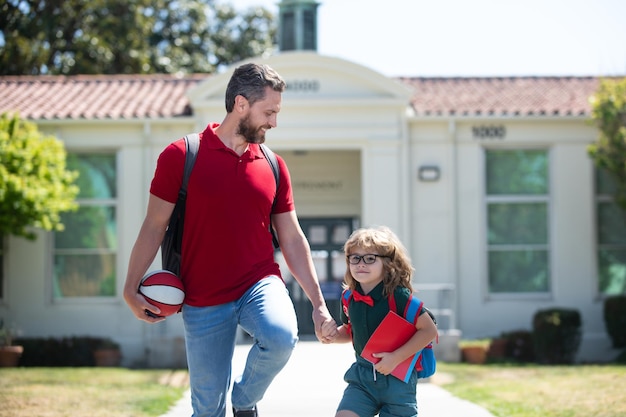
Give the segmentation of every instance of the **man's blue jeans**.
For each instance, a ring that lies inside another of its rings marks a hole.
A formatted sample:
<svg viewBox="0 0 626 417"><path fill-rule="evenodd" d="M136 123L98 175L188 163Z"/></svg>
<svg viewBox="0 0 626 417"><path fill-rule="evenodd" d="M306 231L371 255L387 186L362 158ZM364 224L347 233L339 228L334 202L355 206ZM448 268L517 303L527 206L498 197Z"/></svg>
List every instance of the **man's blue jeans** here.
<svg viewBox="0 0 626 417"><path fill-rule="evenodd" d="M254 342L247 359L243 374L233 385L231 401L235 409L251 409L261 399L274 378L286 364L297 342L297 320L293 305L283 281L279 277L271 276L260 281L248 290L239 300L218 306L201 307L183 306L183 313L187 355L194 417L224 417L226 410L226 397L231 381L231 369L238 324L252 336Z"/></svg>

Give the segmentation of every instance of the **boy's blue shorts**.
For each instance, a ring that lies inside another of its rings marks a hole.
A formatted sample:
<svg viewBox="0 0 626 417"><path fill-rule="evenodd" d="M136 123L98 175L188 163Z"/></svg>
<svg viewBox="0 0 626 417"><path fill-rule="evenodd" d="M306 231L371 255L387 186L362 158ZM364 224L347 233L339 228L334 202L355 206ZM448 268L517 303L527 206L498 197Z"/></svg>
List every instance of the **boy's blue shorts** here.
<svg viewBox="0 0 626 417"><path fill-rule="evenodd" d="M376 380L374 380L373 364L359 358L357 362L353 363L345 374L344 379L348 384L337 410L349 410L361 417L374 416L379 413L380 417L400 416L405 417L417 417L416 387L417 383L417 371L413 371L410 380L406 383L390 375L386 376L376 372Z"/></svg>

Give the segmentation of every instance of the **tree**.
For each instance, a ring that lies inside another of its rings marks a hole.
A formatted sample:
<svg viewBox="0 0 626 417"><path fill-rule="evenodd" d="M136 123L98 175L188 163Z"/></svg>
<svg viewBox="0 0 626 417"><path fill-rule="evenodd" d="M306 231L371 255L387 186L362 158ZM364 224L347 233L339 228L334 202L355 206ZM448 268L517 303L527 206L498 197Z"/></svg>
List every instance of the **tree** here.
<svg viewBox="0 0 626 417"><path fill-rule="evenodd" d="M150 18L144 14L144 7L148 0L81 0L59 1L8 0L0 8L0 19L4 24L1 32L5 44L0 46L0 66L2 74L27 75L47 74L136 73L142 72L149 60L145 40L149 33Z"/></svg>
<svg viewBox="0 0 626 417"><path fill-rule="evenodd" d="M0 117L0 235L15 235L34 240L35 234L30 228L35 227L47 230L63 230L60 214L77 208L75 201L79 188L73 185L78 173L66 169L66 153L62 142L52 136L44 136L34 124L20 119L18 115L3 113Z"/></svg>
<svg viewBox="0 0 626 417"><path fill-rule="evenodd" d="M237 12L231 5L217 5L215 0L69 0L63 1L8 0L0 4L0 75L79 74L121 74L194 72L209 73L224 65L264 53L272 48L276 30L273 15L263 8L251 8L244 12Z"/></svg>
<svg viewBox="0 0 626 417"><path fill-rule="evenodd" d="M261 7L252 7L243 12L238 11L228 4L216 4L207 1L181 0L176 2L164 1L163 6L158 9L156 22L150 40L153 68L159 73L192 72L213 72L217 69L247 58L258 56L271 51L277 31L273 15L267 10Z"/></svg>
<svg viewBox="0 0 626 417"><path fill-rule="evenodd" d="M597 141L588 147L588 152L597 167L607 172L616 184L615 201L620 207L626 210L626 78L621 79L606 79L601 81L598 91L591 99L592 111L592 117L600 132Z"/></svg>
<svg viewBox="0 0 626 417"><path fill-rule="evenodd" d="M234 8L227 6L217 7L215 23L212 29L212 55L214 65L218 68L225 65L252 57L259 56L272 51L277 30L271 13L263 8L252 8L240 15Z"/></svg>

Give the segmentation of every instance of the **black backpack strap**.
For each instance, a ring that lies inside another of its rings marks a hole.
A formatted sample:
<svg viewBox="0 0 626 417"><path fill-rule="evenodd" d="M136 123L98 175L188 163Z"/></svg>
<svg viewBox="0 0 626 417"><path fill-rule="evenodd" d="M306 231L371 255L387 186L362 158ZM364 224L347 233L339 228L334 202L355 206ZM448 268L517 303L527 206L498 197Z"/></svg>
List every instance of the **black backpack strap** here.
<svg viewBox="0 0 626 417"><path fill-rule="evenodd" d="M280 181L280 170L276 156L272 150L264 144L260 144L260 148L265 157L269 164L273 172L276 184L276 193L273 201L272 208L272 213L276 203L276 198ZM269 229L272 236L272 240L275 248L279 248L279 242L271 222L271 213L270 215L270 222Z"/></svg>
<svg viewBox="0 0 626 417"><path fill-rule="evenodd" d="M272 150L264 144L260 144L260 148L271 167L275 178L277 190L280 182L280 170L276 156Z"/></svg>
<svg viewBox="0 0 626 417"><path fill-rule="evenodd" d="M195 162L199 147L199 136L196 132L185 136L186 151L184 173L180 191L179 192L179 196L186 197L187 187L188 181Z"/></svg>
<svg viewBox="0 0 626 417"><path fill-rule="evenodd" d="M191 134L184 137L186 150L183 177L179 191L177 200L172 212L161 246L162 267L180 276L180 260L182 249L182 240L186 202L187 187L190 175L193 168L199 147L199 134Z"/></svg>

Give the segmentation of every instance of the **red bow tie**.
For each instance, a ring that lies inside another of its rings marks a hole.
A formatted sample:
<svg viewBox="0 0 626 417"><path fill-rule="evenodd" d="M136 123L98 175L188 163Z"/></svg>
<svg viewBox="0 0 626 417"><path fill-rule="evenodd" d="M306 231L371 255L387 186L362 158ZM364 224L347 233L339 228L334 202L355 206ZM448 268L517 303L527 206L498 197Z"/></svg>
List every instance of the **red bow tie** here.
<svg viewBox="0 0 626 417"><path fill-rule="evenodd" d="M374 302L371 296L367 295L363 295L361 294L357 291L353 291L353 297L355 301L359 302L363 302L365 303L371 307L373 306Z"/></svg>

